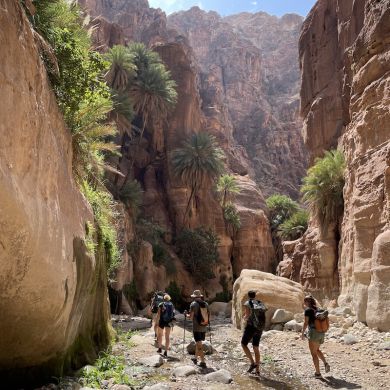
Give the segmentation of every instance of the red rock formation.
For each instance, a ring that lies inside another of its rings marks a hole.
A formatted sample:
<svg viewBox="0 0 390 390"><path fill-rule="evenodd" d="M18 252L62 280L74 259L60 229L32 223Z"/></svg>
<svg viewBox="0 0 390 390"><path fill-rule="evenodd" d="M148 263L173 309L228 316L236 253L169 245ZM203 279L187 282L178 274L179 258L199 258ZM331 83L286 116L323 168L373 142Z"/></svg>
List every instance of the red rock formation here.
<svg viewBox="0 0 390 390"><path fill-rule="evenodd" d="M302 18L297 15L286 15L280 19L264 13L251 14L245 13L222 18L215 12L205 12L194 6L189 11L176 13L168 17L168 25L175 28L188 38L190 44L194 50L195 58L201 69L201 93L204 111L209 118L216 119L223 125L225 137L230 137L245 148L247 158L241 153L240 164L231 164L237 172L249 171L265 194L270 195L276 192L285 193L298 198L300 181L305 172L306 157L300 132L301 128L301 121L298 114L299 63L297 53L298 36Z"/></svg>
<svg viewBox="0 0 390 390"><path fill-rule="evenodd" d="M390 255L388 257L390 220L390 188L389 183L390 161L390 22L390 0L354 0L319 0L304 23L300 43L302 82L301 93L305 140L314 157L323 151L337 145L343 150L347 161L346 184L344 191L345 211L341 230L340 251L334 244L333 251L338 254L338 269L340 277L340 291L339 304L352 304L359 319L382 330L390 330L390 314L388 285L390 278ZM315 223L311 223L311 232L307 233L297 248L305 245L309 236L317 236L314 251L306 254L310 263L316 262L317 257L321 267L329 265L321 255L318 249L323 242L314 231ZM296 252L289 257L294 261ZM329 282L334 279L329 273ZM305 272L302 266L301 274ZM309 288L315 287L312 283Z"/></svg>

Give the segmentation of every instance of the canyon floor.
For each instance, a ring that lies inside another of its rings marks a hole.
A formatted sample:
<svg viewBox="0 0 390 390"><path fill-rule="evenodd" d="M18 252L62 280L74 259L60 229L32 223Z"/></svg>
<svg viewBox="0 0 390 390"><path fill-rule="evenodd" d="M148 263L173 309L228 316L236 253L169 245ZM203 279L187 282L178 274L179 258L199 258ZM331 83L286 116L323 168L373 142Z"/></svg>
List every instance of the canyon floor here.
<svg viewBox="0 0 390 390"><path fill-rule="evenodd" d="M247 374L248 363L243 354L240 344L241 332L233 328L228 319L220 319L213 322L211 337L214 353L207 356L207 369L201 369L193 364L185 348L191 339L190 327L186 331L186 343L183 345L183 322L179 321L172 331L172 346L166 359L158 355L154 341L154 334L150 329L140 330L131 336L130 343L121 339L113 345L112 353L125 358L126 372L134 383L131 387L116 385L110 379L102 381L101 389L122 390L136 389L167 390L197 390L276 389L280 390L295 389L363 389L372 390L389 388L390 374L390 367L389 334L368 330L361 323L347 330L355 339L355 344L347 345L340 338L345 332L342 327L334 327L322 349L331 365L331 371L320 379L313 378L314 371L306 340L302 341L296 332L264 331L260 346L262 363L260 376ZM206 380L207 374L221 370L227 370L221 373L222 378L231 375L232 382L228 384ZM65 381L60 385L43 386L40 390L67 389L81 389L74 377L64 388ZM114 322L114 326L122 332L129 330L130 324L123 316L119 322ZM152 366L156 360L161 367L148 367L149 362ZM189 376L179 376L187 372Z"/></svg>

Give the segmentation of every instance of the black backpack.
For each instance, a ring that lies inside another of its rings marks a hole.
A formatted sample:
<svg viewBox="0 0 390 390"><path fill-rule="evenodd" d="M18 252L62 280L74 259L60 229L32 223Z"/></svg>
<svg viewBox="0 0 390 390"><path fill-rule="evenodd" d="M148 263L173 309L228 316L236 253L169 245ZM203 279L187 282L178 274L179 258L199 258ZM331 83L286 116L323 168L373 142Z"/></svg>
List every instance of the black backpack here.
<svg viewBox="0 0 390 390"><path fill-rule="evenodd" d="M266 318L265 317L265 313L267 309L264 304L260 301L254 299L250 299L249 302L250 311L250 315L248 321L255 328L260 331L263 331L265 327Z"/></svg>
<svg viewBox="0 0 390 390"><path fill-rule="evenodd" d="M160 305L161 309L162 320L166 323L168 323L175 319L175 313L173 304L170 302L165 302Z"/></svg>
<svg viewBox="0 0 390 390"><path fill-rule="evenodd" d="M152 313L157 313L159 305L164 301L164 293L158 292L156 292L153 297L150 305Z"/></svg>
<svg viewBox="0 0 390 390"><path fill-rule="evenodd" d="M209 315L208 304L204 301L196 301L199 306L199 309L197 315L197 321L199 325L205 326L209 325L209 320L210 322Z"/></svg>

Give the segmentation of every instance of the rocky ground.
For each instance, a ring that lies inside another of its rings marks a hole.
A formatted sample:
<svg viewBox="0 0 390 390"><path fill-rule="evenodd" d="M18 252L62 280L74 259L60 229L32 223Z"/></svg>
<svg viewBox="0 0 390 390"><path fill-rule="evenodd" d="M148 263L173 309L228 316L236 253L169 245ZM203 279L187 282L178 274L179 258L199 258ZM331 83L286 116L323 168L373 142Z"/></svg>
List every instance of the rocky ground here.
<svg viewBox="0 0 390 390"><path fill-rule="evenodd" d="M201 369L193 364L187 351L187 346L191 338L189 328L186 332L186 341L183 345L184 330L182 321L178 321L172 332L172 347L167 359L157 354L153 334L150 328L138 331L132 335L130 341L122 336L113 346L112 352L114 356L124 357L124 371L131 379L131 385L114 385L114 379L101 380L100 389L121 390L137 389L154 390L172 390L275 389L368 389L372 390L389 388L390 374L390 334L369 329L364 325L355 321L353 316L342 312L331 315L334 324L328 333L323 350L331 366L331 371L320 380L313 378L314 370L306 341L301 341L299 333L292 331L281 331L273 330L265 332L261 341L261 377L245 373L248 365L240 346L241 332L233 328L228 319L214 320L211 335L211 342L214 349L213 354L207 356L207 369ZM114 325L122 335L130 328L141 328L148 324L146 318L131 322L127 317L115 318ZM59 386L50 385L40 389L81 389L74 378L63 381ZM87 367L87 371L94 368Z"/></svg>

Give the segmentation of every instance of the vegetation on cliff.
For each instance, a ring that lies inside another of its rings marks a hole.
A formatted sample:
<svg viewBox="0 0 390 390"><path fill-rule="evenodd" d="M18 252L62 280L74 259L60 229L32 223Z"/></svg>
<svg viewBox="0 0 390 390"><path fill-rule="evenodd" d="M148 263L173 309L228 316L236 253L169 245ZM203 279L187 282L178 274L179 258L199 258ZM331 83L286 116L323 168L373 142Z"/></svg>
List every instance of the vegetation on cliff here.
<svg viewBox="0 0 390 390"><path fill-rule="evenodd" d="M303 195L303 199L317 219L322 233L326 233L331 224L336 224L337 227L344 210L343 190L345 182L344 175L346 166L344 156L342 152L338 150L331 151L326 151L323 158L317 158L314 165L308 170L308 174L303 180L303 185L301 191Z"/></svg>

